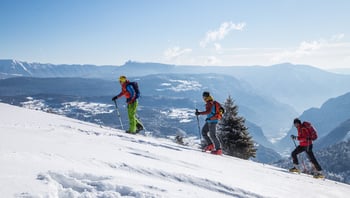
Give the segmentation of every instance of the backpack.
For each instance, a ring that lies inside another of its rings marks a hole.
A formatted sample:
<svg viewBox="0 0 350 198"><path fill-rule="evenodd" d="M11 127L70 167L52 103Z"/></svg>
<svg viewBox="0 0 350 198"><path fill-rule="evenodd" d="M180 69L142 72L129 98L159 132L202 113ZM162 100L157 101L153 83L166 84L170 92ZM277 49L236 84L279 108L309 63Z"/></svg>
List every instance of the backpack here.
<svg viewBox="0 0 350 198"><path fill-rule="evenodd" d="M129 82L128 85L132 85L132 86L134 90L136 95L135 99L138 99L140 96L140 92L139 87L137 82Z"/></svg>
<svg viewBox="0 0 350 198"><path fill-rule="evenodd" d="M215 101L214 100L215 109L216 113L215 111L215 116L219 119L221 119L223 114L225 113L225 110L219 102Z"/></svg>
<svg viewBox="0 0 350 198"><path fill-rule="evenodd" d="M302 126L306 128L308 132L307 137L311 140L313 141L317 139L318 137L317 132L310 122L308 122L304 121L302 124Z"/></svg>

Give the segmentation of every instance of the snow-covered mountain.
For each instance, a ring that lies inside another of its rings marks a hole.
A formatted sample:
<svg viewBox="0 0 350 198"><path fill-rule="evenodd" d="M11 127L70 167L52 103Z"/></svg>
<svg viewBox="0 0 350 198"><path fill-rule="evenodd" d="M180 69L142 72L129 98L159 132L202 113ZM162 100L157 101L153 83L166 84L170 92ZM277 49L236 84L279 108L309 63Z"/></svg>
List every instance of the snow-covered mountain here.
<svg viewBox="0 0 350 198"><path fill-rule="evenodd" d="M339 126L334 129L327 135L320 139L319 141L315 142L315 145L319 148L324 148L337 143L345 141L350 140L350 117L349 119L340 124ZM350 169L350 166L349 167Z"/></svg>
<svg viewBox="0 0 350 198"><path fill-rule="evenodd" d="M232 76L249 84L255 89L256 94L269 96L275 98L278 102L290 105L299 112L301 112L308 108L320 106L325 101L330 98L349 92L350 74L338 74L318 69L314 67L305 65L295 65L287 63L269 66L234 66L230 67L210 66L171 65L156 63L141 63L130 61L121 66L73 65L60 65L37 63L28 63L23 61L9 60L0 60L0 79L20 76L25 77L69 77L92 78L98 78L106 80L115 80L121 74L133 77L157 74L223 74Z"/></svg>
<svg viewBox="0 0 350 198"><path fill-rule="evenodd" d="M350 192L350 186L345 184L327 180L318 180L306 175L301 175L289 173L285 170L271 166L227 156L219 156L203 153L194 146L182 146L167 140L148 137L140 135L132 135L126 134L121 131L92 124L48 113L16 107L0 103L0 193L2 197L185 197L313 197L319 197L345 198Z"/></svg>
<svg viewBox="0 0 350 198"><path fill-rule="evenodd" d="M107 78L109 79L117 75L115 66L105 66L99 67L95 65L75 65L73 64L69 65L63 64L59 65L40 63L30 63L22 61L13 60L7 59L0 59L0 79L4 78L19 77L40 77L44 78L49 77L70 77L93 78Z"/></svg>
<svg viewBox="0 0 350 198"><path fill-rule="evenodd" d="M36 63L29 63L21 61L11 60L0 60L0 78L6 78L20 76L28 77L55 78L73 77L78 78L97 78L105 80L115 80L121 74L131 77L145 77L144 80L147 81L146 75L155 75L151 78L159 77L168 77L175 74L182 76L188 74L193 76L201 74L202 76L221 75L231 76L230 85L225 87L227 78L219 82L212 80L214 84L204 84L201 81L201 87L196 88L200 90L206 87L211 89L211 91L220 90L216 93L224 93L218 97L222 100L229 94L236 98L241 107L241 113L269 112L271 114L281 112L262 104L268 102L271 105L284 107L289 106L288 112L283 112L278 116L264 115L264 117L269 117L269 120L261 120L258 115L255 120L251 119L250 120L262 127L266 136L273 139L270 134L279 133L284 136L289 125L286 125L286 116L290 119L297 116L296 111L301 112L308 108L320 106L325 101L332 97L336 97L350 91L348 84L350 84L350 75L343 75L321 70L311 66L303 65L295 65L286 63L277 65L267 66L236 66L232 67L208 66L199 66L171 65L155 63L141 63L130 61L121 66L72 65L59 65ZM181 88L179 87L167 87L165 82L161 87L157 87L157 91L164 90L172 91L169 88ZM245 94L258 96L253 100L247 100ZM247 89L246 92L237 92L237 88L236 84L242 88ZM257 107L250 104L252 102L257 103L258 100L263 103ZM172 82L172 84L184 85L183 81ZM156 89L152 86L144 86L149 87L155 91ZM270 126L277 125L277 130ZM225 93L219 91L225 89ZM179 80L179 78L171 79L172 80ZM244 101L249 104L243 104ZM273 104L270 103L274 100Z"/></svg>
<svg viewBox="0 0 350 198"><path fill-rule="evenodd" d="M320 162L322 162L322 168L327 171L327 173L328 177L338 181L344 182L348 184L350 184L350 162L349 164L350 158L350 139L346 139L348 140L341 141L337 143L327 147L315 152L315 154Z"/></svg>

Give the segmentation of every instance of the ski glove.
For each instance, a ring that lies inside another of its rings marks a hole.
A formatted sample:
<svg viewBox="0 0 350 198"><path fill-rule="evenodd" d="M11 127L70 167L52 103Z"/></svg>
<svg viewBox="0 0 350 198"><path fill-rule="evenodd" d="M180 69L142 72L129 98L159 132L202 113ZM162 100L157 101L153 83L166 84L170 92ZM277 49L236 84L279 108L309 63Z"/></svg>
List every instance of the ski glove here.
<svg viewBox="0 0 350 198"><path fill-rule="evenodd" d="M290 136L290 137L295 140L296 138L297 140L297 136L293 135Z"/></svg>
<svg viewBox="0 0 350 198"><path fill-rule="evenodd" d="M197 116L201 114L199 112L197 108L195 114Z"/></svg>
<svg viewBox="0 0 350 198"><path fill-rule="evenodd" d="M112 102L113 101L119 98L117 97L119 96L115 96L112 98Z"/></svg>

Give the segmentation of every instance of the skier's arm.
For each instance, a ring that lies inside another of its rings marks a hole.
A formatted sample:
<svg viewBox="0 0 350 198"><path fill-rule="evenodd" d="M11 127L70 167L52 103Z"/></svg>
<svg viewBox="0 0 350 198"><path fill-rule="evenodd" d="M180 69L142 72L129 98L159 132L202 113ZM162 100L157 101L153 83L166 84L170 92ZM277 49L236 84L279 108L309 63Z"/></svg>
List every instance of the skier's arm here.
<svg viewBox="0 0 350 198"><path fill-rule="evenodd" d="M113 98L117 99L121 97L126 94L123 90L118 94L118 95Z"/></svg>
<svg viewBox="0 0 350 198"><path fill-rule="evenodd" d="M114 100L119 98L123 96L126 96L124 97L128 98L129 93L127 92L126 87L122 86L122 89L120 93L114 97L113 98L112 100Z"/></svg>
<svg viewBox="0 0 350 198"><path fill-rule="evenodd" d="M124 94L121 92L120 93L112 98L112 100L116 100Z"/></svg>
<svg viewBox="0 0 350 198"><path fill-rule="evenodd" d="M206 106L206 111L200 112L199 111L199 115L206 115L211 113L211 109L212 107L211 103L207 103Z"/></svg>

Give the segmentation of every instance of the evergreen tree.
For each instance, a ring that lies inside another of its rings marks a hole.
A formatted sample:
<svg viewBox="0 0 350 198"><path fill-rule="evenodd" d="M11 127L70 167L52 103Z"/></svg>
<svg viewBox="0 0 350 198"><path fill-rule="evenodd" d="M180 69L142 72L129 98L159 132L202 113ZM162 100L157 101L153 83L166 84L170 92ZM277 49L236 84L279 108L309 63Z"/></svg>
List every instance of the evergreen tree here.
<svg viewBox="0 0 350 198"><path fill-rule="evenodd" d="M238 116L238 106L234 104L233 100L230 95L226 101L224 105L225 111L221 120L218 125L218 136L221 141L223 150L225 154L232 156L237 157L244 159L248 159L256 156L256 149L254 145L254 142L249 134L248 129L245 125L245 118Z"/></svg>

